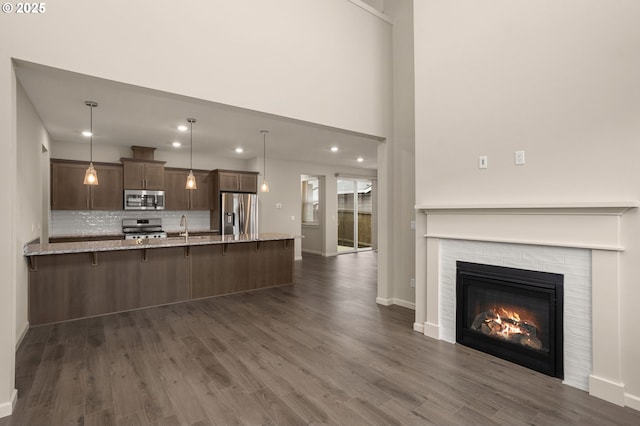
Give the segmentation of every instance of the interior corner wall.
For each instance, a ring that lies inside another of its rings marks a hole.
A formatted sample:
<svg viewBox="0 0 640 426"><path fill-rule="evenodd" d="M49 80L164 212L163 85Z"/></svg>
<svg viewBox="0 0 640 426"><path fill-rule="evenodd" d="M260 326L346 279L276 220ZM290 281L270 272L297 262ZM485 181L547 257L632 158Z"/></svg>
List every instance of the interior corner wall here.
<svg viewBox="0 0 640 426"><path fill-rule="evenodd" d="M20 183L20 189L17 193L17 206L19 214L16 218L15 262L16 272L16 339L20 339L24 334L28 326L27 310L28 304L28 267L22 252L24 245L40 236L43 224L42 203L42 172L41 160L43 147L49 148L49 135L21 85L17 83L16 101L17 105L17 137L18 141L17 150L17 162L21 165L17 169L17 178Z"/></svg>
<svg viewBox="0 0 640 426"><path fill-rule="evenodd" d="M427 0L414 2L416 155L416 204L421 205L482 205L640 200L640 169L636 164L640 154L640 50L637 45L640 38L640 2L629 0L606 2L599 0L582 0L515 2L511 0L471 1L454 0L445 2ZM640 246L636 241L640 234L640 213L633 211L625 214L623 234L627 240L621 258L621 312L624 385L629 399L640 410L640 341L629 324L637 324L637 311ZM514 152L524 149L526 165L515 165ZM479 155L488 155L488 169L478 169Z"/></svg>

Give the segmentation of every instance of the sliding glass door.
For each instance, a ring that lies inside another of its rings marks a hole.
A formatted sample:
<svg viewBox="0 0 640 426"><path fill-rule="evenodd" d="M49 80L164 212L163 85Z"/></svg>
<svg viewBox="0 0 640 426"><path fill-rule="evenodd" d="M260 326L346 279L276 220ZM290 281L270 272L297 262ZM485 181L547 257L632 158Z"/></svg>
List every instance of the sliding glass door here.
<svg viewBox="0 0 640 426"><path fill-rule="evenodd" d="M338 210L337 214L338 224L338 245L337 249L338 253L353 252L361 250L370 250L372 245L372 182L368 180L339 178L337 182Z"/></svg>

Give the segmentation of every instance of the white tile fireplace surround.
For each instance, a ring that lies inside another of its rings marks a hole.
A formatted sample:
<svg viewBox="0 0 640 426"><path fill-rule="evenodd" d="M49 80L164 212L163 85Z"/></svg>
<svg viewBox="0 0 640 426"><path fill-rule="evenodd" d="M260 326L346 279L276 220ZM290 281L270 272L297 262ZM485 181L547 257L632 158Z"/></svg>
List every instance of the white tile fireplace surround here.
<svg viewBox="0 0 640 426"><path fill-rule="evenodd" d="M564 274L564 383L587 391L593 395L619 405L629 405L637 409L638 396L626 394L621 372L621 317L610 312L619 312L620 284L619 256L623 250L621 239L621 217L627 209L639 207L637 202L615 202L559 205L483 206L418 206L417 227L416 258L416 318L413 329L433 338L455 343L456 277L456 261L461 261Z"/></svg>

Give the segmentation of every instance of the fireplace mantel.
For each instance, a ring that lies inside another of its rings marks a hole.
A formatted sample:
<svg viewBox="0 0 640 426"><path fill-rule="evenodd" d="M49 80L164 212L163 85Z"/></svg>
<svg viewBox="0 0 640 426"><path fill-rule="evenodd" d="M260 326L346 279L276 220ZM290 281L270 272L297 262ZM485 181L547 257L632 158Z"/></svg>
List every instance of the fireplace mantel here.
<svg viewBox="0 0 640 426"><path fill-rule="evenodd" d="M639 201L609 201L599 202L545 203L478 205L419 205L415 208L429 217L422 227L418 226L417 231L428 238L459 239L474 241L500 242L585 248L601 250L623 251L623 246L620 233L620 218L627 210L640 207Z"/></svg>
<svg viewBox="0 0 640 426"><path fill-rule="evenodd" d="M416 210L423 213L416 216L416 318L414 330L439 340L439 289L441 266L441 241L446 240L457 240L587 249L591 251L592 347L592 367L589 377L588 389L591 394L619 405L635 404L635 399L625 398L625 386L622 380L621 325L619 316L609 314L620 310L621 284L620 256L624 253L626 211L637 209L640 205L639 201L618 201L500 204L416 204Z"/></svg>

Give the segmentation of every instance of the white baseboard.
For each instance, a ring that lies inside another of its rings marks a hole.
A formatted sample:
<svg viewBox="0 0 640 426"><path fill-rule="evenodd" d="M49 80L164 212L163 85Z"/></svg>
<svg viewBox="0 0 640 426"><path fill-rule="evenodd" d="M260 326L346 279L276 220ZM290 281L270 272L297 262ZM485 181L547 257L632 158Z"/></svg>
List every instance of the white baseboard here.
<svg viewBox="0 0 640 426"><path fill-rule="evenodd" d="M4 402L0 404L0 418L9 416L13 413L17 399L17 390L12 388L9 401Z"/></svg>
<svg viewBox="0 0 640 426"><path fill-rule="evenodd" d="M25 326L19 334L16 343L16 351L18 347L19 347L23 340L26 334L29 329L29 322L26 322Z"/></svg>
<svg viewBox="0 0 640 426"><path fill-rule="evenodd" d="M415 322L413 325L413 329L418 332L424 334L424 325L420 323Z"/></svg>
<svg viewBox="0 0 640 426"><path fill-rule="evenodd" d="M385 299L383 298L377 297L376 299L376 303L385 306L396 305L414 310L415 310L415 303L396 298Z"/></svg>
<svg viewBox="0 0 640 426"><path fill-rule="evenodd" d="M640 411L640 397L626 393L625 394L625 405L635 410L636 410Z"/></svg>
<svg viewBox="0 0 640 426"><path fill-rule="evenodd" d="M322 254L324 257L334 257L338 255L338 253L336 252L330 252Z"/></svg>
<svg viewBox="0 0 640 426"><path fill-rule="evenodd" d="M301 249L302 253L306 253L309 254L322 256L324 254L320 251L305 249Z"/></svg>
<svg viewBox="0 0 640 426"><path fill-rule="evenodd" d="M302 256L296 256L295 258L294 256L294 261L297 261L302 260Z"/></svg>
<svg viewBox="0 0 640 426"><path fill-rule="evenodd" d="M624 384L612 381L591 375L589 377L589 391L590 395L594 396L620 406L625 406L625 391Z"/></svg>
<svg viewBox="0 0 640 426"><path fill-rule="evenodd" d="M392 299L386 299L378 297L376 299L376 303L385 306L389 306L393 304L392 301Z"/></svg>
<svg viewBox="0 0 640 426"><path fill-rule="evenodd" d="M425 322L424 327L424 334L429 337L440 340L439 339L439 325L430 323L429 322Z"/></svg>

